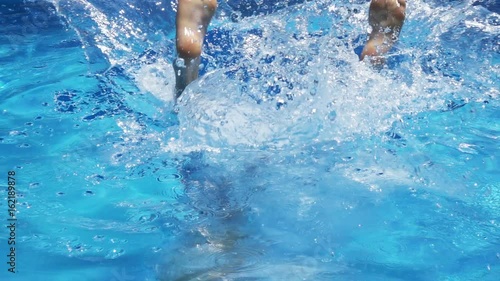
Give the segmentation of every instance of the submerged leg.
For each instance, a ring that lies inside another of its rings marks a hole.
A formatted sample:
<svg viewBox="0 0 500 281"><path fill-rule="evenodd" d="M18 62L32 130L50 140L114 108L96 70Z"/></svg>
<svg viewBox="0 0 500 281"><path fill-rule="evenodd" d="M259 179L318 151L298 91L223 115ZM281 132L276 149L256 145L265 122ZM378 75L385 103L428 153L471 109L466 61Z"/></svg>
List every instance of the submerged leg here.
<svg viewBox="0 0 500 281"><path fill-rule="evenodd" d="M365 56L371 56L371 62L377 64L383 63L384 60L380 56L388 52L397 40L405 19L406 1L404 0L372 0L370 5L369 16L369 23L372 28L372 30L368 40L361 54L360 60L363 60Z"/></svg>
<svg viewBox="0 0 500 281"><path fill-rule="evenodd" d="M179 0L176 21L176 45L178 57L173 65L175 71L176 79L175 95L177 99L187 85L198 77L198 74L203 41L208 26L217 6L217 0Z"/></svg>

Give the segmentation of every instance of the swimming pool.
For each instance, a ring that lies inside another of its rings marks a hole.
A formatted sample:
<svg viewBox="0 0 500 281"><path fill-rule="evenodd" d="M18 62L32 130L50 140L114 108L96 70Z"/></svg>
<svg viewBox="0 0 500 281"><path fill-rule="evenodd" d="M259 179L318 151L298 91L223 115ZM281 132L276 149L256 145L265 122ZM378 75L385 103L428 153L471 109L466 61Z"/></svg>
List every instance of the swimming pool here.
<svg viewBox="0 0 500 281"><path fill-rule="evenodd" d="M1 280L456 280L497 280L500 274L499 71L500 51L498 1L411 1L401 39L382 70L357 61L357 55L366 37L367 1L230 1L222 3L207 39L203 63L203 78L189 86L177 106L172 101L173 20L175 3L155 1L112 1L94 0L10 1L0 3L0 106L1 220L9 226L8 175L11 170L17 197L15 231L3 226L0 232ZM12 232L15 238L15 274L8 272L11 250Z"/></svg>

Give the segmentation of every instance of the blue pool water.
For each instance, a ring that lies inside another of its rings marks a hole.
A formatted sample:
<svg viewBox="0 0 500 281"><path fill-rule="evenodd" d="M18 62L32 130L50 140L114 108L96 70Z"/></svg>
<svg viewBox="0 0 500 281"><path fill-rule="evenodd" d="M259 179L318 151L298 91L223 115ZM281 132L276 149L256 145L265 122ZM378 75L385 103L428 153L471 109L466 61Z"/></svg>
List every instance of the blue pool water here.
<svg viewBox="0 0 500 281"><path fill-rule="evenodd" d="M368 1L312 1L230 0L222 2L207 37L201 79L190 85L177 105L172 102L172 73L175 3L149 0L82 0L24 1L0 1L0 221L7 227L9 215L7 171L14 171L16 192L15 273L9 272L10 230L3 226L0 231L0 280L370 280L500 280L500 81L500 27L499 4L497 0L429 1L408 1L408 12L401 38L380 70L358 61L357 56L366 38Z"/></svg>

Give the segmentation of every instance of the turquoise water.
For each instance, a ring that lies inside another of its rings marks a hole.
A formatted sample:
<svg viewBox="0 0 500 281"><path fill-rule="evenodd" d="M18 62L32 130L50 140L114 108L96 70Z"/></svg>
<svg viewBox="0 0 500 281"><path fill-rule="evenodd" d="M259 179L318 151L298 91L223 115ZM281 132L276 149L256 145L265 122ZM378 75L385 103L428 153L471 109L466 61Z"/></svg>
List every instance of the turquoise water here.
<svg viewBox="0 0 500 281"><path fill-rule="evenodd" d="M172 101L173 26L175 3L155 1L60 0L56 1L2 1L0 5L0 179L0 220L8 226L8 171L15 171L16 193L16 274L8 272L9 229L2 227L0 234L0 280L456 280L497 280L500 273L500 224L499 101L500 22L498 1L410 1L401 39L381 70L359 62L357 56L367 35L367 1L231 1L222 3L207 38L201 79L189 86L177 106Z"/></svg>

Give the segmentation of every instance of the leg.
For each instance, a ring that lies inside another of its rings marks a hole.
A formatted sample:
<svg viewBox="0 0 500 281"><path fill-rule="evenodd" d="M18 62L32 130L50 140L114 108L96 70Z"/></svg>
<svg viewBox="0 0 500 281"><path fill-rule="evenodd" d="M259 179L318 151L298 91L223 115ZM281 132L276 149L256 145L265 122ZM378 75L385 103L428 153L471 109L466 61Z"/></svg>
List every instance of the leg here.
<svg viewBox="0 0 500 281"><path fill-rule="evenodd" d="M178 5L176 23L176 45L178 56L173 66L175 71L176 79L176 91L175 89L176 99L182 92L187 85L198 77L198 73L203 41L208 26L217 6L217 0L179 0Z"/></svg>
<svg viewBox="0 0 500 281"><path fill-rule="evenodd" d="M361 54L360 60L363 60L366 55L371 57L371 62L377 64L383 63L384 60L380 56L388 52L397 40L405 19L406 1L404 0L372 0L370 5L369 16L369 23L372 28L372 30L368 40Z"/></svg>

